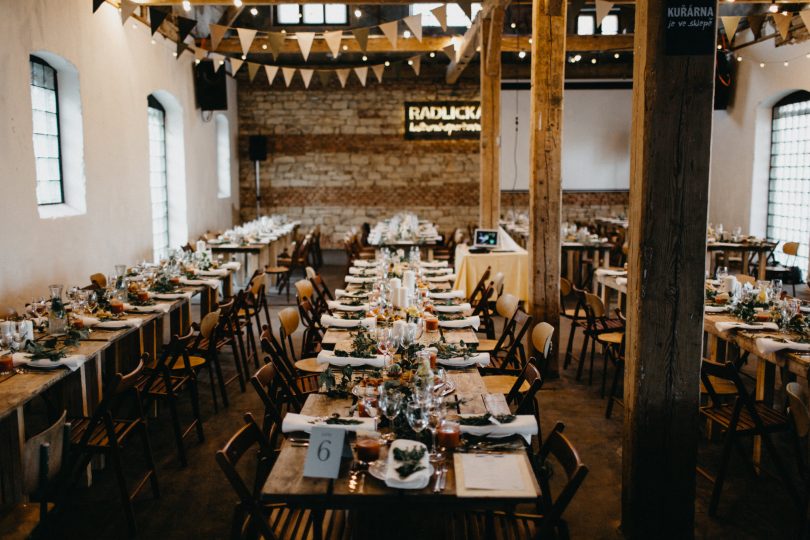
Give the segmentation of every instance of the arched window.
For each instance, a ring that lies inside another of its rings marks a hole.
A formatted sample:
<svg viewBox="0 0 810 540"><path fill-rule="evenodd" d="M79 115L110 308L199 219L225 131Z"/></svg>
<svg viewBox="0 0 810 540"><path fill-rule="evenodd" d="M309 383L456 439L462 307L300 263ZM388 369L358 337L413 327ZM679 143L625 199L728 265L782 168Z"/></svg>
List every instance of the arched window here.
<svg viewBox="0 0 810 540"><path fill-rule="evenodd" d="M155 262L167 256L169 248L169 215L168 174L166 145L166 110L154 96L148 95L148 122L150 167L149 165L153 235L153 249Z"/></svg>
<svg viewBox="0 0 810 540"><path fill-rule="evenodd" d="M65 202L62 169L57 71L46 61L36 56L29 56L31 75L30 84L33 119L33 145L36 164L36 195L38 205L61 204Z"/></svg>
<svg viewBox="0 0 810 540"><path fill-rule="evenodd" d="M216 117L216 135L217 157L218 195L219 198L228 198L231 194L231 140L228 120L225 115L219 114Z"/></svg>
<svg viewBox="0 0 810 540"><path fill-rule="evenodd" d="M800 242L799 254L794 261L777 250L774 255L781 262L799 266L804 274L808 266L808 241L810 237L810 92L798 91L783 98L774 105L772 118L771 149L768 200L767 235L770 240L788 242Z"/></svg>

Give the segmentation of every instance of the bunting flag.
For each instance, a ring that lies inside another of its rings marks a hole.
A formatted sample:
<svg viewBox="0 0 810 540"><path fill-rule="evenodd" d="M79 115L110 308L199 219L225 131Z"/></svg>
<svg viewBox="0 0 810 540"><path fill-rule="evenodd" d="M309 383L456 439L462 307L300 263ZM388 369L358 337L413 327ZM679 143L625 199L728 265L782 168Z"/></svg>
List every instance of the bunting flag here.
<svg viewBox="0 0 810 540"><path fill-rule="evenodd" d="M372 70L374 73L379 83L382 83L384 68L385 70L385 65L383 64L372 65Z"/></svg>
<svg viewBox="0 0 810 540"><path fill-rule="evenodd" d="M243 54L247 55L250 50L253 41L256 35L257 30L244 28L237 28L237 32Z"/></svg>
<svg viewBox="0 0 810 540"><path fill-rule="evenodd" d="M458 5L469 19L472 21L473 17L472 16L472 7L471 2L457 2Z"/></svg>
<svg viewBox="0 0 810 540"><path fill-rule="evenodd" d="M595 0L596 10L596 21L597 27L601 27L602 22L605 17L609 13L613 6L613 2L605 0Z"/></svg>
<svg viewBox="0 0 810 540"><path fill-rule="evenodd" d="M175 53L176 59L179 59L185 50L189 49L189 45L182 41L178 41L176 44L176 49Z"/></svg>
<svg viewBox="0 0 810 540"><path fill-rule="evenodd" d="M201 47L197 47L194 52L195 52L195 59L199 61L205 60L207 56L207 51Z"/></svg>
<svg viewBox="0 0 810 540"><path fill-rule="evenodd" d="M279 68L276 66L268 65L264 66L268 81L268 85L272 85L277 73Z"/></svg>
<svg viewBox="0 0 810 540"><path fill-rule="evenodd" d="M444 53L446 54L451 61L452 62L456 62L457 60L457 53L455 48L455 44L451 43L443 48Z"/></svg>
<svg viewBox="0 0 810 540"><path fill-rule="evenodd" d="M294 68L283 67L281 68L286 87L289 87L292 80L294 76L296 69Z"/></svg>
<svg viewBox="0 0 810 540"><path fill-rule="evenodd" d="M367 48L367 44L369 33L369 28L358 28L352 30L354 37L360 46L361 50L365 52Z"/></svg>
<svg viewBox="0 0 810 540"><path fill-rule="evenodd" d="M354 70L362 86L365 87L367 79L368 71L368 66L362 66L358 67L355 67Z"/></svg>
<svg viewBox="0 0 810 540"><path fill-rule="evenodd" d="M326 43L332 54L333 58L337 58L339 54L343 33L340 29L336 31L324 32L323 37Z"/></svg>
<svg viewBox="0 0 810 540"><path fill-rule="evenodd" d="M269 32L268 36L269 44L271 51L273 55L274 59L278 59L279 54L282 52L286 38L285 34L278 32Z"/></svg>
<svg viewBox="0 0 810 540"><path fill-rule="evenodd" d="M314 73L314 69L300 69L299 71L304 82L304 86L308 89L311 80Z"/></svg>
<svg viewBox="0 0 810 540"><path fill-rule="evenodd" d="M720 19L722 23L724 29L729 42L733 41L734 36L736 33L739 21L743 17L737 16L721 16Z"/></svg>
<svg viewBox="0 0 810 540"><path fill-rule="evenodd" d="M217 50L221 41L229 27L216 24L210 24L211 50Z"/></svg>
<svg viewBox="0 0 810 540"><path fill-rule="evenodd" d="M803 23L806 28L810 31L810 10L803 10L799 12L799 14Z"/></svg>
<svg viewBox="0 0 810 540"><path fill-rule="evenodd" d="M317 70L316 72L318 76L320 82L323 87L324 87L328 86L330 77L330 71L328 70Z"/></svg>
<svg viewBox="0 0 810 540"><path fill-rule="evenodd" d="M150 25L151 33L154 35L158 30L161 25L171 12L171 8L156 7L150 6L148 9L149 13Z"/></svg>
<svg viewBox="0 0 810 540"><path fill-rule="evenodd" d="M176 22L178 29L178 41L184 41L194 27L196 26L197 22L196 20L180 16L176 16Z"/></svg>
<svg viewBox="0 0 810 540"><path fill-rule="evenodd" d="M231 65L231 76L235 78L241 66L243 65L244 61L240 59L236 58L229 58Z"/></svg>
<svg viewBox="0 0 810 540"><path fill-rule="evenodd" d="M261 66L261 64L250 62L246 63L248 67L249 79L252 83Z"/></svg>
<svg viewBox="0 0 810 540"><path fill-rule="evenodd" d="M345 87L348 77L350 73L350 69L336 69L335 72L340 82L342 88L346 88Z"/></svg>
<svg viewBox="0 0 810 540"><path fill-rule="evenodd" d="M307 61L315 36L315 32L297 32L296 37L298 41L298 44L304 59L304 61Z"/></svg>
<svg viewBox="0 0 810 540"><path fill-rule="evenodd" d="M762 15L753 15L747 17L748 22L751 30L755 38L758 39L761 37L761 32L765 17Z"/></svg>
<svg viewBox="0 0 810 540"><path fill-rule="evenodd" d="M101 5L105 3L105 0L93 0L93 13L94 13L98 10Z"/></svg>
<svg viewBox="0 0 810 540"><path fill-rule="evenodd" d="M416 75L419 76L420 72L421 60L421 56L414 56L408 60L408 64L412 67Z"/></svg>
<svg viewBox="0 0 810 540"><path fill-rule="evenodd" d="M216 53L210 53L210 57L214 63L214 67L215 73L218 72L219 68L224 65L225 57L224 55Z"/></svg>
<svg viewBox="0 0 810 540"><path fill-rule="evenodd" d="M434 8L431 12L436 18L438 20L439 24L443 31L447 30L447 4L442 4L438 7Z"/></svg>
<svg viewBox="0 0 810 540"><path fill-rule="evenodd" d="M398 21L392 21L379 25L379 28L389 41L394 49L398 48L397 47L398 35Z"/></svg>
<svg viewBox="0 0 810 540"><path fill-rule="evenodd" d="M413 15L405 18L404 21L406 25L417 39L420 43L422 40L422 18L421 13L417 15Z"/></svg>
<svg viewBox="0 0 810 540"><path fill-rule="evenodd" d="M120 5L120 10L121 20L122 24L125 24L127 20L134 12L138 5L134 2L130 0L121 0Z"/></svg>
<svg viewBox="0 0 810 540"><path fill-rule="evenodd" d="M772 19L783 40L786 40L788 36L793 14L788 12L782 12L778 13L771 14Z"/></svg>

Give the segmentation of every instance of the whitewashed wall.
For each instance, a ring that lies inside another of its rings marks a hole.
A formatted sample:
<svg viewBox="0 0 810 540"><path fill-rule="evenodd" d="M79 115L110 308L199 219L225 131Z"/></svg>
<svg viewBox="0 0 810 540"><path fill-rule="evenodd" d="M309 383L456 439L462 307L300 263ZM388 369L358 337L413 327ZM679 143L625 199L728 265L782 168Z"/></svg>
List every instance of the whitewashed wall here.
<svg viewBox="0 0 810 540"><path fill-rule="evenodd" d="M188 235L193 239L207 230L231 226L233 211L238 205L236 85L229 77L229 124L232 136L232 198L217 198L216 122L204 122L195 105L192 72L193 54L186 53L179 61L172 56L173 45L159 36L152 45L148 28L132 19L122 27L118 10L106 2L94 16L89 0L0 0L0 35L4 36L0 52L0 277L0 305L20 306L34 295L45 294L49 283L86 284L93 272L111 273L114 263L130 263L151 257L152 248L146 95L159 90L173 95L183 108ZM86 214L56 219L40 219L36 206L29 66L29 53L42 50L57 54L73 64L79 71L84 138L84 172L86 180Z"/></svg>

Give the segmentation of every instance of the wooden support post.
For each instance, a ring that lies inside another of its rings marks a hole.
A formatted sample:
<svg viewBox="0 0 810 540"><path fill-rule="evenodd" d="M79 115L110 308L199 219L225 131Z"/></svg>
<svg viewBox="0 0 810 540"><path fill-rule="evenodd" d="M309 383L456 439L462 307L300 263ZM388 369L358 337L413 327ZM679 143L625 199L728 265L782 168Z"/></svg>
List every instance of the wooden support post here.
<svg viewBox="0 0 810 540"><path fill-rule="evenodd" d="M495 228L499 227L500 207L500 123L501 67L501 40L505 8L498 4L482 22L480 74L481 94L480 174L479 225L483 228Z"/></svg>
<svg viewBox="0 0 810 540"><path fill-rule="evenodd" d="M626 538L694 538L695 474L699 428L699 369L702 350L705 254L715 56L712 49L701 55L667 55L665 21L668 0L650 0L636 4L636 18L631 155L628 310L623 456L622 527ZM716 22L711 23L709 47L713 49Z"/></svg>
<svg viewBox="0 0 810 540"><path fill-rule="evenodd" d="M555 376L558 372L560 294L559 290L561 249L560 238L561 216L561 179L563 100L566 28L566 3L562 0L534 0L532 10L531 114L529 202L530 235L528 243L530 265L529 296L534 323L547 322L555 328L552 357L549 361L548 372Z"/></svg>

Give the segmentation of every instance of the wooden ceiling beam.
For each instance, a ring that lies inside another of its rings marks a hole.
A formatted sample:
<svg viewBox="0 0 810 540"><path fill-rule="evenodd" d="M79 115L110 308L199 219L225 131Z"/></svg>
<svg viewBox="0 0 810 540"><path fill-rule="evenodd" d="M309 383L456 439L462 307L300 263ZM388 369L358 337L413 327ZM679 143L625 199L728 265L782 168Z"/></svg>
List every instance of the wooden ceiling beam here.
<svg viewBox="0 0 810 540"><path fill-rule="evenodd" d="M342 3L354 5L404 5L418 3L434 3L430 0L378 0L374 1L364 0L344 0ZM232 6L234 2L226 0L191 0L192 5L197 6ZM139 5L150 6L182 5L182 0L144 0L138 2ZM721 6L725 5L742 4L770 4L772 0L739 0L729 1L720 1ZM284 3L288 3L290 0L245 0L248 5L272 5ZM636 0L614 0L614 5L636 4ZM323 0L298 0L297 3L303 4L312 3L323 3ZM523 4L530 4L531 0L516 0L512 3ZM776 2L780 4L791 5L799 5L803 3L799 2ZM594 0L586 0L586 4L595 4Z"/></svg>

